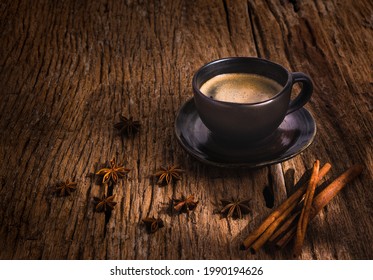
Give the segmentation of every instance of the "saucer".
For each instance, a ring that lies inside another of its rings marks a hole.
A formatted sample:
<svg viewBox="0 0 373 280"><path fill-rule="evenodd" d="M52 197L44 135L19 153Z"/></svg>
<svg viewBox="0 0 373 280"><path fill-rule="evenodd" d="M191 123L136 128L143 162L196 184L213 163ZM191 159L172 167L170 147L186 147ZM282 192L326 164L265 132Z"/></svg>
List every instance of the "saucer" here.
<svg viewBox="0 0 373 280"><path fill-rule="evenodd" d="M249 142L243 145L237 145L226 143L214 138L211 132L202 122L196 110L193 98L185 103L180 109L175 120L175 132L178 140L183 148L190 154L198 160L207 164L223 167L245 167L254 168L282 162L295 156L305 150L312 142L316 134L316 124L310 112L303 108L287 115L281 124L273 134L262 140L255 142Z"/></svg>

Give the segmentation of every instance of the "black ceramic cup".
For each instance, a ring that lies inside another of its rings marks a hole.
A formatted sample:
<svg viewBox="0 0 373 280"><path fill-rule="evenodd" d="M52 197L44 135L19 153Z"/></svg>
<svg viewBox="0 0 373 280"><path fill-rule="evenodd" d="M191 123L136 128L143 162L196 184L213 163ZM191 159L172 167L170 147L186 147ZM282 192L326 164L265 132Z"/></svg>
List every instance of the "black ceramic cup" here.
<svg viewBox="0 0 373 280"><path fill-rule="evenodd" d="M304 106L309 100L312 94L313 88L312 80L305 74L300 72L290 72L280 65L264 59L252 57L232 57L228 58L224 58L210 62L200 68L195 74L192 81L196 109L202 121L215 137L234 142L247 141L255 141L265 138L273 133L279 126L282 122L287 114L294 112ZM252 103L237 103L229 101L221 101L211 98L200 91L200 88L205 82L218 75L230 73L248 73L266 77L276 81L281 87L278 92L270 98L263 101ZM292 88L295 83L301 83L301 89L295 99L291 100L291 94Z"/></svg>

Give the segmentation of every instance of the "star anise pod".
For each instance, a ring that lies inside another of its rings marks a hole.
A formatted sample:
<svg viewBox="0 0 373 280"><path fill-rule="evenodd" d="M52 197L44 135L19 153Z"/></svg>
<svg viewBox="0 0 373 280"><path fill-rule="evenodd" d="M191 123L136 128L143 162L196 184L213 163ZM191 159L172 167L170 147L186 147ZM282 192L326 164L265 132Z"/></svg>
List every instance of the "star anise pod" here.
<svg viewBox="0 0 373 280"><path fill-rule="evenodd" d="M55 192L58 193L59 196L67 196L69 195L76 190L77 183L73 182L70 182L68 179L66 182L62 182L58 184L57 185Z"/></svg>
<svg viewBox="0 0 373 280"><path fill-rule="evenodd" d="M194 201L194 195L191 195L186 198L183 196L182 195L181 199L173 199L172 203L173 209L174 210L179 213L189 213L189 211L194 211L197 206L199 201Z"/></svg>
<svg viewBox="0 0 373 280"><path fill-rule="evenodd" d="M155 176L158 177L157 185L168 185L179 180L181 180L181 173L185 172L177 166L175 165L171 166L165 167L161 167L159 171L155 173Z"/></svg>
<svg viewBox="0 0 373 280"><path fill-rule="evenodd" d="M159 229L163 227L164 227L164 223L162 219L158 218L157 219L153 216L152 218L148 217L147 217L143 219L142 218L143 224L144 222L148 233L153 233L157 231Z"/></svg>
<svg viewBox="0 0 373 280"><path fill-rule="evenodd" d="M117 165L114 157L110 162L110 168L104 168L99 170L96 174L104 177L103 178L102 182L103 184L107 183L116 184L118 180L118 178L122 178L131 170L121 165Z"/></svg>
<svg viewBox="0 0 373 280"><path fill-rule="evenodd" d="M120 122L117 123L113 126L117 129L118 129L121 134L122 135L129 136L133 135L139 131L140 127L141 126L139 121L133 120L133 117L131 117L127 118L121 115L120 116Z"/></svg>
<svg viewBox="0 0 373 280"><path fill-rule="evenodd" d="M94 197L95 203L96 204L95 209L98 212L104 212L113 210L117 202L114 201L115 195L114 195L107 197L104 195L102 198Z"/></svg>
<svg viewBox="0 0 373 280"><path fill-rule="evenodd" d="M243 215L248 214L251 210L249 206L249 204L250 200L233 200L235 199L229 200L224 200L226 199L220 201L222 202L223 207L220 211L220 213L224 215L228 218L231 217L231 218L235 218L242 219Z"/></svg>

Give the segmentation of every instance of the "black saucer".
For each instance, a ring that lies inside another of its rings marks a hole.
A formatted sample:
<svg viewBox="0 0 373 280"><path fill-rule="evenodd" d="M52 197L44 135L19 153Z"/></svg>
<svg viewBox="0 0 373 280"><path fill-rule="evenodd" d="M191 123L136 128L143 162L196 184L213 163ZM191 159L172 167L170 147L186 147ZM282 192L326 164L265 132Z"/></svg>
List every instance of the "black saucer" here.
<svg viewBox="0 0 373 280"><path fill-rule="evenodd" d="M277 130L270 136L262 140L244 145L237 145L230 143L223 142L213 137L211 133L202 122L196 110L194 102L192 98L183 105L178 113L175 122L175 130L178 140L185 150L197 159L205 163L217 166L226 167L246 167L253 168L282 162L291 158L303 151L312 143L316 133L316 124L311 114L304 108L302 108L286 116L284 120Z"/></svg>

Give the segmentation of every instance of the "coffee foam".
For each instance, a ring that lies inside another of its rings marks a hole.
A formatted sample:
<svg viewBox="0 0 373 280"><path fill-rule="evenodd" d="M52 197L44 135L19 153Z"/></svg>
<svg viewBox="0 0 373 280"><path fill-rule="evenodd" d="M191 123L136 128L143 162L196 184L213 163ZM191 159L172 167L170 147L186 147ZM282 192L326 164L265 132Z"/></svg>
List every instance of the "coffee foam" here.
<svg viewBox="0 0 373 280"><path fill-rule="evenodd" d="M271 98L281 91L283 87L275 81L269 78L255 74L243 73L229 73L216 76L207 81L201 86L200 91L205 95L217 100L238 103L254 103L267 100Z"/></svg>

